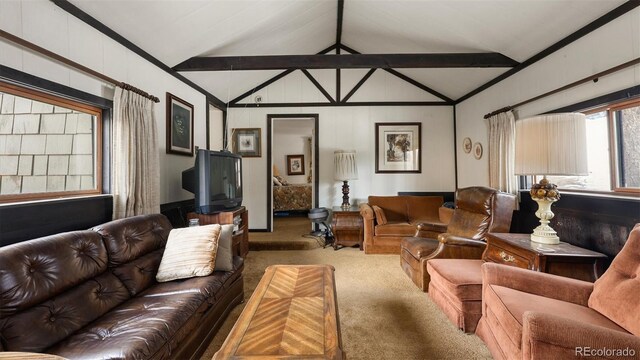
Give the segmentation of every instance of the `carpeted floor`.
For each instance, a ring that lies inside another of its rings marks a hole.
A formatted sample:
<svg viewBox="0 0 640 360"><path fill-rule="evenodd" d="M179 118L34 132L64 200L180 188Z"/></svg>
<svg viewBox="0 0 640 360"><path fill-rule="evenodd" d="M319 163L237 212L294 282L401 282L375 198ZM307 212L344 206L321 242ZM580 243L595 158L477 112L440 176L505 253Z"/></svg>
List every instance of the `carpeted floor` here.
<svg viewBox="0 0 640 360"><path fill-rule="evenodd" d="M249 232L249 248L251 251L262 250L305 250L318 248L323 246L324 242L322 238L308 235L311 231L311 221L306 217L274 217L273 232Z"/></svg>
<svg viewBox="0 0 640 360"><path fill-rule="evenodd" d="M340 322L344 350L350 359L491 359L489 352L480 339L473 335L466 335L453 326L439 309L430 300L427 295L419 290L401 270L398 255L365 255L356 248L346 248L336 251L331 248L294 251L251 251L245 263L245 300L249 298L263 274L265 268L272 264L310 264L325 263L334 265ZM233 310L201 359L210 359L223 343L244 306L242 303Z"/></svg>

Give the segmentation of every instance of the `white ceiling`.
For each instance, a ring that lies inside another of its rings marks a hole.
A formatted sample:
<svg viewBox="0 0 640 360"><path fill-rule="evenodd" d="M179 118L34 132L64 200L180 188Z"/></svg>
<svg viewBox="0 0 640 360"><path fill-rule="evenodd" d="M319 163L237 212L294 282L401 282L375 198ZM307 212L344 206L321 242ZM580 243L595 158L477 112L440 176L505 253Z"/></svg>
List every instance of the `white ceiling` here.
<svg viewBox="0 0 640 360"><path fill-rule="evenodd" d="M419 0L408 1L387 0L345 0L342 43L362 53L498 52L520 62L525 60L625 2L621 0ZM337 0L210 0L206 1L182 0L147 1L143 0L70 0L75 5L169 66L174 66L194 56L220 56L314 54L334 44L336 39ZM462 69L399 69L402 73L447 96L456 99L509 69L503 68L466 68ZM230 72L183 72L185 76L225 102L265 81L281 71L236 71Z"/></svg>

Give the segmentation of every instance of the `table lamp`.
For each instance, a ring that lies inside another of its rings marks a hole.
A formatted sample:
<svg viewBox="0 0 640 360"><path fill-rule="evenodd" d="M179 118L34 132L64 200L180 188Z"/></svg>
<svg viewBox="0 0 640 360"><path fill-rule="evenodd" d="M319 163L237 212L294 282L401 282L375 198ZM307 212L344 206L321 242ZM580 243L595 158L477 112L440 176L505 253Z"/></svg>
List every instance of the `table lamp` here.
<svg viewBox="0 0 640 360"><path fill-rule="evenodd" d="M343 195L343 201L341 206L343 209L347 209L351 207L349 200L349 189L348 180L356 180L358 177L356 159L356 152L353 150L346 151L340 150L334 151L334 163L335 167L334 176L335 180L343 181L342 191Z"/></svg>
<svg viewBox="0 0 640 360"><path fill-rule="evenodd" d="M539 183L533 185L530 191L532 199L538 203L538 209L535 214L540 220L540 225L534 229L531 240L535 242L547 244L559 244L559 238L555 230L548 223L554 216L550 205L559 200L560 194L556 186L547 180L546 175L587 175L586 118L584 114L578 113L559 113L538 116L516 121L515 154L515 175L544 175Z"/></svg>

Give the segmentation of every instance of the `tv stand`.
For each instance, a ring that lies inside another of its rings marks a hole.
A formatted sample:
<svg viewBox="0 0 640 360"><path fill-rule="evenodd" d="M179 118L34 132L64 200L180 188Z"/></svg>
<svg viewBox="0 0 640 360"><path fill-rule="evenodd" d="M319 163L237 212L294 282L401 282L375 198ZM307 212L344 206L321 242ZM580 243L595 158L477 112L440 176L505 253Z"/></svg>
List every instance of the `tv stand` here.
<svg viewBox="0 0 640 360"><path fill-rule="evenodd" d="M234 230L232 241L233 254L245 258L249 251L248 236L248 210L243 206L242 206L232 211L225 211L212 214L200 214L193 212L187 213L187 219L199 219L200 225L219 224L234 224L234 218L239 218L240 222L237 230Z"/></svg>

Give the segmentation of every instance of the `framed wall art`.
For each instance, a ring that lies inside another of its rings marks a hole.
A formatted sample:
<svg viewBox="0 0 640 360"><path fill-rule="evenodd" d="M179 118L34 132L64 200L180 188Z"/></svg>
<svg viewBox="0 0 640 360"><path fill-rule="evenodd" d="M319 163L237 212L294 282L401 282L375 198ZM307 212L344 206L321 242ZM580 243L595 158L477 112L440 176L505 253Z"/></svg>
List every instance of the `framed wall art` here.
<svg viewBox="0 0 640 360"><path fill-rule="evenodd" d="M232 130L232 146L233 152L242 156L243 157L261 157L261 128L236 128Z"/></svg>
<svg viewBox="0 0 640 360"><path fill-rule="evenodd" d="M304 175L305 171L304 166L304 155L300 154L301 155L287 155L287 175Z"/></svg>
<svg viewBox="0 0 640 360"><path fill-rule="evenodd" d="M189 156L193 156L194 152L194 143L193 126L194 122L193 111L193 105L167 92L166 97L167 106L166 111L167 128L166 129L166 153L171 154L175 154Z"/></svg>
<svg viewBox="0 0 640 360"><path fill-rule="evenodd" d="M375 169L375 173L421 173L421 123L376 123L375 130L375 156L376 160Z"/></svg>

